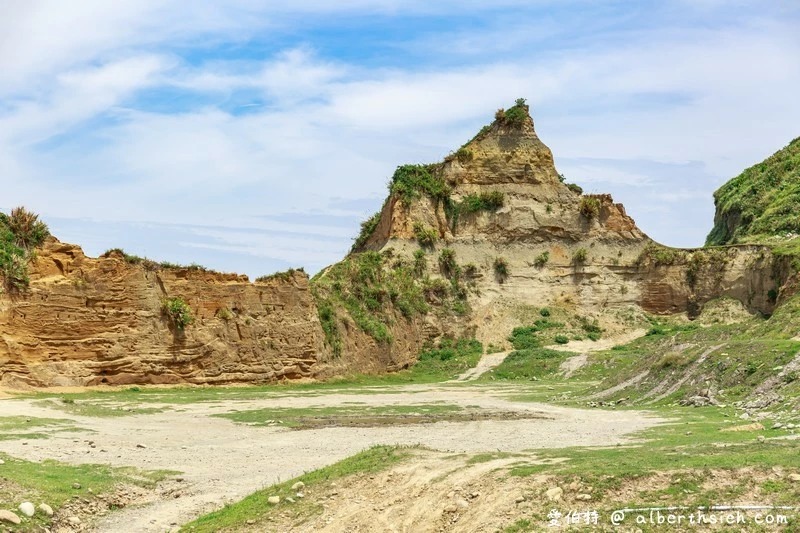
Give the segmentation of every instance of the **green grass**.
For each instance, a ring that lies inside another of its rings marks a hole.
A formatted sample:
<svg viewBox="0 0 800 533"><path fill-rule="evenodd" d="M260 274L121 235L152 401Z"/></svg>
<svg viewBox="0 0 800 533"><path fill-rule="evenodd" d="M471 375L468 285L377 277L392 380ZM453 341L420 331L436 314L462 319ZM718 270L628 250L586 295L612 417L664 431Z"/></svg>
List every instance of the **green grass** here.
<svg viewBox="0 0 800 533"><path fill-rule="evenodd" d="M519 464L511 468L511 475L525 477L544 474L550 478L547 486L566 486L578 479L583 487L580 491L592 495L591 507L607 518L612 510L628 507L679 505L693 506L739 502L751 502L754 494L758 504L795 506L800 494L800 486L786 482L783 474L778 480L772 468L780 468L782 473L800 470L800 446L797 441L773 438L787 436L787 432L774 430L727 432L721 430L747 423L735 417L737 412L729 408L669 408L661 407L647 412L668 419L668 423L659 425L636 434L639 443L601 448L576 447L535 451L536 464ZM505 531L536 531L535 525L546 524L546 513L552 506L545 504L532 512L534 519L514 523ZM729 483L712 483L716 478L733 480ZM758 442L758 435L766 435L767 441ZM644 526L642 531L664 531Z"/></svg>
<svg viewBox="0 0 800 533"><path fill-rule="evenodd" d="M115 400L107 401L102 397L93 396L88 392L88 399L76 400L70 396L64 395L56 399L48 399L37 402L42 406L58 410L75 415L93 417L117 417L155 413L165 411L163 407L141 407L138 401L119 402Z"/></svg>
<svg viewBox="0 0 800 533"><path fill-rule="evenodd" d="M56 511L68 501L75 497L93 498L112 491L119 484L129 484L151 488L158 482L178 472L164 471L142 471L132 468L115 468L105 465L69 465L52 461L32 462L0 453L0 457L6 462L1 467L2 477L0 481L0 502L14 502L13 508L21 501L31 501L36 505L44 501ZM39 531L44 527L49 527L51 520L38 512L33 518L24 518L23 525L13 531ZM81 484L79 489L72 488L74 483Z"/></svg>
<svg viewBox="0 0 800 533"><path fill-rule="evenodd" d="M399 319L407 319L429 312L429 306L423 291L423 282L419 280L413 265L402 262L391 262L390 258L376 252L365 252L351 255L314 278L312 282L312 293L316 300L327 344L332 347L335 355L341 352L344 325L340 316L345 310L360 329L382 344L392 344L391 326Z"/></svg>
<svg viewBox="0 0 800 533"><path fill-rule="evenodd" d="M374 232L380 221L381 211L378 211L367 219L361 222L361 227L359 235L357 236L351 249L351 253L360 250L360 249Z"/></svg>
<svg viewBox="0 0 800 533"><path fill-rule="evenodd" d="M435 165L404 165L397 168L389 184L390 193L400 197L406 206L410 206L412 202L424 196L436 201L448 201L450 194L450 189L438 173Z"/></svg>
<svg viewBox="0 0 800 533"><path fill-rule="evenodd" d="M521 349L510 353L501 364L480 378L484 380L498 380L541 379L557 372L564 360L577 354L569 352L551 350L543 348Z"/></svg>
<svg viewBox="0 0 800 533"><path fill-rule="evenodd" d="M0 212L0 274L5 291L18 292L26 290L29 285L28 265L35 249L42 244L49 235L48 227L36 215L22 207L13 208L9 216Z"/></svg>
<svg viewBox="0 0 800 533"><path fill-rule="evenodd" d="M321 513L323 509L322 504L313 502L311 498L297 499L294 504L286 501L285 497L295 497L295 492L291 490L292 485L301 480L305 485L303 491L309 493L322 490L336 480L348 476L360 474L373 474L384 470L411 457L413 453L413 448L387 446L375 446L337 463L261 490L233 504L227 505L222 509L203 516L182 527L180 531L191 531L197 533L227 531L237 530L246 526L248 521L255 521L249 527L267 527L269 517L290 512L296 526ZM273 495L281 497L281 503L275 506L268 503L268 498Z"/></svg>
<svg viewBox="0 0 800 533"><path fill-rule="evenodd" d="M800 342L787 338L795 330L797 322L792 309L786 309L772 319L753 318L743 323L702 327L694 323L686 324L654 321L646 336L623 346L590 355L588 363L575 374L575 379L600 382L594 387L595 391L604 390L646 371L649 375L637 385L626 388L608 398L612 400L625 397L635 401L645 393L660 384L676 383L684 374L706 351L715 346L720 347L705 356L705 361L697 364L692 373L702 378L691 379L662 402L669 403L701 393L710 386L713 391L724 391L716 400L725 403L746 400L754 389L776 374L800 352ZM800 402L800 383L788 381L779 385L777 391L784 399L778 408L789 409Z"/></svg>
<svg viewBox="0 0 800 533"><path fill-rule="evenodd" d="M78 429L71 420L32 417L18 416L9 416L5 417L0 417L0 440L10 440L33 439L47 438L55 432L68 431Z"/></svg>
<svg viewBox="0 0 800 533"><path fill-rule="evenodd" d="M289 281L293 278L296 273L300 273L305 274L305 271L303 267L297 268L290 268L284 271L277 272L272 274L260 276L253 281L256 283L264 283L275 280L285 281L283 282Z"/></svg>
<svg viewBox="0 0 800 533"><path fill-rule="evenodd" d="M719 188L714 194L715 203L717 208L716 223L707 239L707 244L714 245L742 242L758 242L770 237L789 233L800 234L800 139L799 137L764 161L749 168Z"/></svg>
<svg viewBox="0 0 800 533"><path fill-rule="evenodd" d="M462 410L460 406L448 404L416 404L412 405L352 406L338 406L295 408L271 408L247 410L218 414L214 416L231 420L238 423L259 427L264 426L279 426L297 429L315 428L329 426L348 426L397 425L396 419L404 417L406 423L413 422L435 421L436 417L456 413Z"/></svg>

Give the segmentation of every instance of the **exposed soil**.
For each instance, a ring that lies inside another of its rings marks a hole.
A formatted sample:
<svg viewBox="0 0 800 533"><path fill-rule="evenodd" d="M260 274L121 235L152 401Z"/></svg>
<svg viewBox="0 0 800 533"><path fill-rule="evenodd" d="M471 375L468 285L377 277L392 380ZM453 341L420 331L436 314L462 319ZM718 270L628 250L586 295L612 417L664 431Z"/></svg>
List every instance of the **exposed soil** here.
<svg viewBox="0 0 800 533"><path fill-rule="evenodd" d="M470 381L475 380L485 373L495 368L501 364L509 354L510 352L507 351L484 355L476 366L468 370L456 378L456 381Z"/></svg>
<svg viewBox="0 0 800 533"><path fill-rule="evenodd" d="M376 444L421 444L431 449L449 452L518 452L535 453L535 449L574 446L604 446L628 442L628 435L657 424L659 420L634 411L581 410L506 400L510 392L524 392L524 385L498 387L455 385L413 385L390 390L361 388L353 393L287 392L287 397L174 405L162 412L111 418L84 417L37 405L34 400L2 399L2 411L5 416L20 415L74 420L83 432L60 432L45 440L0 441L0 450L31 461L50 459L71 463L95 463L181 471L181 489L165 495L157 490L138 504L96 519L92 530L113 532L166 531L260 489L345 458ZM475 419L363 427L325 427L298 431L280 427L253 427L210 415L245 409L350 405L357 403L365 406L404 405L440 402L461 406L468 412L504 413L500 416L480 417ZM400 490L394 494L405 501L405 514L417 513L414 495ZM440 476L451 469L426 471L425 476ZM405 524L400 517L386 516L387 523ZM465 469L464 475L479 475L480 468ZM94 448L87 446L87 432L91 432Z"/></svg>

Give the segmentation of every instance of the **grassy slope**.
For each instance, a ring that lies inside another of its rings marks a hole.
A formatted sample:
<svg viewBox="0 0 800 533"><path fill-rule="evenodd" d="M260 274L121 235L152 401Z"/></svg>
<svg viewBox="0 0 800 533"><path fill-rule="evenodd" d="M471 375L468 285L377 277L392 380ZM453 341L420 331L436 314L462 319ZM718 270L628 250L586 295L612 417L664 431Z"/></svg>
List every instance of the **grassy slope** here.
<svg viewBox="0 0 800 533"><path fill-rule="evenodd" d="M291 512L297 524L302 524L307 518L315 515L322 511L321 504L313 502L309 499L299 499L291 488L298 481L305 483L304 492L321 490L337 479L351 475L378 472L410 457L413 452L408 448L385 446L375 446L356 455L327 467L310 472L299 477L261 490L236 503L226 506L220 510L203 516L183 527L180 531L205 532L214 532L239 530L247 524L249 529L267 526L270 516L275 513ZM268 503L269 496L277 496L281 498L281 503L274 505ZM296 504L291 504L285 500L286 496L296 498Z"/></svg>
<svg viewBox="0 0 800 533"><path fill-rule="evenodd" d="M800 233L800 138L796 138L787 146L764 161L747 169L718 189L714 195L718 213L715 227L708 236L707 243L716 245L740 242L755 242L771 236L789 233ZM732 217L740 221L733 229L725 224L724 217Z"/></svg>
<svg viewBox="0 0 800 533"><path fill-rule="evenodd" d="M799 296L778 309L771 319L753 318L745 322L727 325L721 324L704 327L693 324L657 324L651 329L650 334L627 345L591 355L588 365L576 373L576 379L591 380L597 383L585 393L606 390L645 372L649 373L644 379L618 391L607 398L611 400L625 398L636 403L646 393L663 384L665 391L688 374L690 378L660 403L670 403L702 393L709 388L716 393L716 399L724 404L749 399L759 385L780 374L781 369L800 353L800 343L792 339L800 327L795 317L795 309L800 303ZM782 408L788 408L800 401L800 381L795 373L789 372L772 389L783 398ZM698 362L705 353L705 361Z"/></svg>
<svg viewBox="0 0 800 533"><path fill-rule="evenodd" d="M0 459L4 460L0 482L0 508L15 509L20 502L29 501L37 505L44 501L56 511L74 497L93 498L110 492L120 484L130 484L149 487L173 473L165 471L153 471L145 472L132 468L115 468L105 465L86 464L74 466L51 461L39 463L11 457L0 453ZM51 519L38 512L31 518L23 518L22 526L17 526L13 531L40 531L45 527L49 527ZM73 483L78 483L81 488L73 488Z"/></svg>

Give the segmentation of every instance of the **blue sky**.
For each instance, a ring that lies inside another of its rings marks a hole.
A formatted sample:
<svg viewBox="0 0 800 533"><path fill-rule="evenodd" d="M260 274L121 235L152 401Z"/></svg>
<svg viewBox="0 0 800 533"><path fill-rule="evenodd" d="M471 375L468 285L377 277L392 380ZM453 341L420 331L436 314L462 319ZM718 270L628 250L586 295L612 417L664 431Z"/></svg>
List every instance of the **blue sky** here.
<svg viewBox="0 0 800 533"><path fill-rule="evenodd" d="M400 163L437 161L490 121L496 108L510 106L517 97L528 98L540 138L553 150L558 170L590 192L610 192L654 239L673 246L701 245L713 222L712 192L725 181L800 136L800 31L800 6L794 0L758 2L705 0L661 2L509 0L479 1L300 0L290 3L256 1L84 0L80 2L0 0L0 210L22 205L40 213L60 240L80 244L92 256L115 246L159 260L193 263L254 276L302 264L312 272L339 259L348 249L361 221L381 206L389 176Z"/></svg>

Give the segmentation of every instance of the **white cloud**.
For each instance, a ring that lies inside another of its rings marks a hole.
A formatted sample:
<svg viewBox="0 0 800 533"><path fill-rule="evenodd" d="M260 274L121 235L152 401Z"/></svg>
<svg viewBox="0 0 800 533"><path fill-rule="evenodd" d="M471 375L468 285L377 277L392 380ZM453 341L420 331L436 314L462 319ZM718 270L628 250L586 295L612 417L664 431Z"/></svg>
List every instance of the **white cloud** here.
<svg viewBox="0 0 800 533"><path fill-rule="evenodd" d="M203 234L220 242L181 240L188 246L262 256L267 246L278 251L270 256L295 264L331 262L344 251L342 230L337 229L326 246L316 238L267 238L277 227L253 222L262 215L302 211L330 212L333 199L380 198L396 164L436 160L463 142L492 117L494 109L524 95L530 99L540 137L553 149L560 169L586 187L629 195L626 188L647 186L653 196L630 194L629 213L641 212L645 229L655 206L675 216L682 205L656 206L657 198L676 204L689 201L777 149L797 135L800 111L794 104L800 80L800 46L792 20L760 19L721 28L661 28L629 33L624 44L585 40L553 50L512 30L500 47L475 62L468 59L497 29L476 30L474 37L444 33L438 44L429 32L418 43L412 35L403 46L446 54L450 44L457 61L445 66L417 65L369 68L357 62L325 57L325 48L296 43L260 59L193 61L181 59L181 49L218 42L240 43L309 13L322 18L353 13L445 12L456 3L346 2L303 2L280 8L262 2L194 3L121 0L112 4L91 0L72 5L46 1L10 4L0 26L0 185L12 204L24 203L48 216L80 217L90 213L98 219L225 226L224 234ZM177 113L151 109L136 100L143 91L181 91L190 102ZM700 181L675 184L646 165L657 160ZM712 221L699 210L688 230L696 242ZM237 228L263 228L266 238L235 232ZM602 160L641 161L642 165L602 164ZM322 229L308 226L296 231L326 235ZM685 167L687 161L702 162L699 168ZM463 9L487 9L471 3Z"/></svg>

